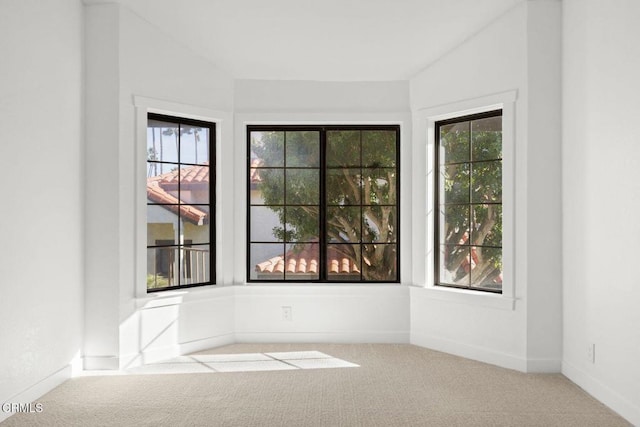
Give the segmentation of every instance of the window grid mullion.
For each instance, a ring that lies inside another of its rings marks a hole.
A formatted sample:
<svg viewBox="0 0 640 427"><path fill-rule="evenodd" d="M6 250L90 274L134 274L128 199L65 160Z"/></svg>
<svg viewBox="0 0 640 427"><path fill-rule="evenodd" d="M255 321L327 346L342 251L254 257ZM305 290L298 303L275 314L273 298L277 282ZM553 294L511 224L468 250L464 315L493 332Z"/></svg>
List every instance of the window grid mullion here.
<svg viewBox="0 0 640 427"><path fill-rule="evenodd" d="M282 213L283 222L282 226L284 234L283 237L283 257L284 265L283 276L283 280L287 280L287 231L286 214L288 205L287 190L288 181L287 180L287 138L288 132L285 131L283 137L283 184L284 182L283 191L283 195L284 205L282 209L283 215Z"/></svg>
<svg viewBox="0 0 640 427"><path fill-rule="evenodd" d="M326 219L327 221L326 210L327 206L326 199L326 176L327 178L326 149L327 141L325 128L319 132L320 139L319 144L320 144L319 151L320 158L319 183L319 234L318 238L319 242L318 252L319 270L318 280L323 282L328 280L328 271L327 252L328 248L326 235L327 233Z"/></svg>
<svg viewBox="0 0 640 427"><path fill-rule="evenodd" d="M181 153L181 146L182 124L178 124L177 144L178 168L177 172L178 178L178 202L179 208L177 216L178 218L177 224L178 228L178 247L177 260L173 261L178 264L177 275L177 285L181 285L182 277L182 264L181 255L183 252L183 239L182 237L184 233L183 228L183 222L180 213L180 209L183 204L182 201L182 185L181 180L182 176Z"/></svg>
<svg viewBox="0 0 640 427"><path fill-rule="evenodd" d="M356 243L359 245L360 255L359 264L360 276L360 280L364 279L363 278L363 260L364 244L363 239L364 210L363 206L364 200L364 189L363 166L363 154L362 131L359 131L359 161L360 183L360 241Z"/></svg>
<svg viewBox="0 0 640 427"><path fill-rule="evenodd" d="M468 234L469 250L469 254L470 262L472 257L471 248L472 239L474 231L473 230L473 211L471 208L471 203L473 199L473 189L472 184L473 180L472 177L474 169L471 162L473 158L473 151L472 147L473 139L471 121L470 119L468 122L468 128L469 142L468 140L469 152L468 158L469 162L469 174L468 178L469 182L468 189L469 187L469 207L468 212L469 216L468 220L469 230ZM468 286L470 289L472 282L472 269L470 268L468 276Z"/></svg>

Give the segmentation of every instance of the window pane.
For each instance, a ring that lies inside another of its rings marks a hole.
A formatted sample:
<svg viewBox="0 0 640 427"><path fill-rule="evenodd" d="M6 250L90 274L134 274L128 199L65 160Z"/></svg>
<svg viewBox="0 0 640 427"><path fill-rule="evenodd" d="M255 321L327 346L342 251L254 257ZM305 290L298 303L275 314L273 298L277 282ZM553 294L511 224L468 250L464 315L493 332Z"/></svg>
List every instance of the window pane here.
<svg viewBox="0 0 640 427"><path fill-rule="evenodd" d="M206 218L203 220L211 225L211 217L209 217L210 213L210 205L199 205L193 204L189 206L191 206L198 209L199 210L206 214L207 214L207 218Z"/></svg>
<svg viewBox="0 0 640 427"><path fill-rule="evenodd" d="M319 215L318 206L306 206L302 207L285 207L286 231L285 241L290 242L317 242L319 238Z"/></svg>
<svg viewBox="0 0 640 427"><path fill-rule="evenodd" d="M328 240L331 242L348 242L355 243L360 241L361 237L361 207L350 207L340 206L338 207L328 207L326 211L326 224Z"/></svg>
<svg viewBox="0 0 640 427"><path fill-rule="evenodd" d="M286 204L315 205L319 205L319 171L316 169L287 169L285 173L286 189L285 200Z"/></svg>
<svg viewBox="0 0 640 427"><path fill-rule="evenodd" d="M498 161L493 161L474 163L472 167L472 202L476 202L480 203L487 202L500 202L502 195L502 163L499 159Z"/></svg>
<svg viewBox="0 0 640 427"><path fill-rule="evenodd" d="M319 167L319 132L315 131L295 131L293 132L286 132L286 167Z"/></svg>
<svg viewBox="0 0 640 427"><path fill-rule="evenodd" d="M380 242L387 243L396 241L396 206L374 206L372 207L363 207L363 241L368 242Z"/></svg>
<svg viewBox="0 0 640 427"><path fill-rule="evenodd" d="M360 131L354 130L334 130L326 132L326 161L328 167L347 167L360 166L361 162L360 137Z"/></svg>
<svg viewBox="0 0 640 427"><path fill-rule="evenodd" d="M284 262L285 247L283 243L270 244L251 244L249 258L251 268L250 271L250 279L279 280L284 280L285 260Z"/></svg>
<svg viewBox="0 0 640 427"><path fill-rule="evenodd" d="M396 169L362 169L363 191L363 199L362 204L366 205L383 204L395 204L396 198Z"/></svg>
<svg viewBox="0 0 640 427"><path fill-rule="evenodd" d="M248 179L251 191L251 203L253 203L254 193L259 191L258 187L262 180L263 171L260 167L264 161L255 157L252 157L249 167L249 179Z"/></svg>
<svg viewBox="0 0 640 427"><path fill-rule="evenodd" d="M363 252L362 256L363 280L380 281L393 281L397 280L396 249L396 244L367 244L362 247Z"/></svg>
<svg viewBox="0 0 640 427"><path fill-rule="evenodd" d="M441 245L440 250L439 263L439 283L453 285L469 287L469 283L469 274L471 267L471 251L469 246L448 246Z"/></svg>
<svg viewBox="0 0 640 427"><path fill-rule="evenodd" d="M319 276L319 245L307 243L305 244L289 245L285 257L285 280L318 280Z"/></svg>
<svg viewBox="0 0 640 427"><path fill-rule="evenodd" d="M209 130L208 128L185 125L180 126L180 162L183 163L204 164L208 164L209 160L209 149L208 145L209 137Z"/></svg>
<svg viewBox="0 0 640 427"><path fill-rule="evenodd" d="M472 137L472 152L473 160L490 160L502 158L502 116L498 116L471 121Z"/></svg>
<svg viewBox="0 0 640 427"><path fill-rule="evenodd" d="M261 166L268 167L280 167L284 166L284 132L264 131L252 131L250 135L251 145L250 150L252 159L255 158L261 160Z"/></svg>
<svg viewBox="0 0 640 427"><path fill-rule="evenodd" d="M472 257L471 284L472 287L481 288L489 290L496 290L498 291L502 289L502 248L472 247L471 251Z"/></svg>
<svg viewBox="0 0 640 427"><path fill-rule="evenodd" d="M148 178L158 177L158 176L171 173L171 172L176 170L176 165L172 163L148 162L147 163L147 174Z"/></svg>
<svg viewBox="0 0 640 427"><path fill-rule="evenodd" d="M165 185L161 184L164 189L176 191L178 186L176 181L179 179L179 184L180 191L179 195L181 203L194 204L209 204L210 172L209 166L201 166L181 165L178 177Z"/></svg>
<svg viewBox="0 0 640 427"><path fill-rule="evenodd" d="M374 131L362 131L362 165L365 167L396 167L396 131L376 130Z"/></svg>
<svg viewBox="0 0 640 427"><path fill-rule="evenodd" d="M210 282L210 260L209 245L203 245L191 246L185 245L180 248L179 253L181 269L180 285L186 285L200 283Z"/></svg>
<svg viewBox="0 0 640 427"><path fill-rule="evenodd" d="M464 164L441 166L439 177L439 181L440 203L469 203L469 178L470 164Z"/></svg>
<svg viewBox="0 0 640 427"><path fill-rule="evenodd" d="M147 248L147 289L155 289L164 288L177 285L177 268L175 255L177 251L177 247L168 247L164 248Z"/></svg>
<svg viewBox="0 0 640 427"><path fill-rule="evenodd" d="M250 208L250 241L255 242L276 242L283 241L284 234L284 230L281 218L284 209L283 207L255 206Z"/></svg>
<svg viewBox="0 0 640 427"><path fill-rule="evenodd" d="M470 222L469 211L470 209L468 205L450 205L448 206L441 206L439 212L440 213L439 224L440 231L439 238L440 243L455 245L469 245L469 234Z"/></svg>
<svg viewBox="0 0 640 427"><path fill-rule="evenodd" d="M361 279L361 245L339 244L329 244L327 247L327 266L328 280L335 281L349 281Z"/></svg>
<svg viewBox="0 0 640 427"><path fill-rule="evenodd" d="M184 241L189 241L195 244L206 244L210 243L210 225L205 222L199 225L193 221L192 222L191 212L188 212L185 216L181 211L181 218L183 226L182 232ZM183 208L186 207L191 211L197 210L194 206L183 205ZM199 216L203 211L199 211ZM209 221L206 217L204 221Z"/></svg>
<svg viewBox="0 0 640 427"><path fill-rule="evenodd" d="M471 240L472 238L472 245L502 246L502 205L475 205L473 208L473 226Z"/></svg>
<svg viewBox="0 0 640 427"><path fill-rule="evenodd" d="M440 126L439 163L444 164L469 161L470 141L469 122L462 122Z"/></svg>
<svg viewBox="0 0 640 427"><path fill-rule="evenodd" d="M151 160L161 162L172 162L176 163L179 161L178 156L178 140L179 128L178 124L165 122L154 120L149 120L147 128L147 160Z"/></svg>
<svg viewBox="0 0 640 427"><path fill-rule="evenodd" d="M328 205L356 205L360 204L361 198L361 182L359 169L328 169L326 172L326 192Z"/></svg>
<svg viewBox="0 0 640 427"><path fill-rule="evenodd" d="M250 185L251 190L251 204L261 204L280 205L284 204L284 169L267 169L257 168L253 174Z"/></svg>
<svg viewBox="0 0 640 427"><path fill-rule="evenodd" d="M172 244L177 243L176 238L178 232L178 226L177 215L173 212L178 212L178 206L174 205L147 205L147 245L152 246L156 245L156 241L161 240L165 241L169 240Z"/></svg>

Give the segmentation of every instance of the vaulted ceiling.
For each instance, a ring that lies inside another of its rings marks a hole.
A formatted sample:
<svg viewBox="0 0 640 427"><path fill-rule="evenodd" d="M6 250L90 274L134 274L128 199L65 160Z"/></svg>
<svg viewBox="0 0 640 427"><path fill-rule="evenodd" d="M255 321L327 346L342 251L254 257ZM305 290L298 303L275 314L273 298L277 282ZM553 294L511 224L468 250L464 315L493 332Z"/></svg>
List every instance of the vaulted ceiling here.
<svg viewBox="0 0 640 427"><path fill-rule="evenodd" d="M205 57L238 79L309 80L330 81L373 81L406 80L468 38L516 4L527 0L114 0L106 2L122 4L190 49ZM86 4L105 3L105 0L85 0Z"/></svg>

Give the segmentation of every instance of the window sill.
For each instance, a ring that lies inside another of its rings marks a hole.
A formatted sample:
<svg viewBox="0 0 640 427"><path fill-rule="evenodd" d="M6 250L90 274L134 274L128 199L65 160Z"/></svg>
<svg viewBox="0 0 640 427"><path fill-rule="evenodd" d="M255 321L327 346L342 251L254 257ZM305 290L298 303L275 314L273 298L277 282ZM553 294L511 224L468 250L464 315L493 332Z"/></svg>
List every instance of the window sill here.
<svg viewBox="0 0 640 427"><path fill-rule="evenodd" d="M177 305L186 302L216 298L232 295L233 291L231 286L213 285L206 285L204 286L155 292L141 296L135 299L136 309L142 309L155 308L164 306Z"/></svg>
<svg viewBox="0 0 640 427"><path fill-rule="evenodd" d="M244 282L235 286L262 287L272 286L279 287L299 287L303 288L322 287L396 287L405 286L401 283L397 282L347 282L288 282L284 281L278 282L261 282L258 281L254 282Z"/></svg>
<svg viewBox="0 0 640 427"><path fill-rule="evenodd" d="M428 286L423 287L412 287L412 293L414 292L421 297L425 298L470 305L510 311L515 310L516 299L499 294L487 293L477 291L462 289Z"/></svg>

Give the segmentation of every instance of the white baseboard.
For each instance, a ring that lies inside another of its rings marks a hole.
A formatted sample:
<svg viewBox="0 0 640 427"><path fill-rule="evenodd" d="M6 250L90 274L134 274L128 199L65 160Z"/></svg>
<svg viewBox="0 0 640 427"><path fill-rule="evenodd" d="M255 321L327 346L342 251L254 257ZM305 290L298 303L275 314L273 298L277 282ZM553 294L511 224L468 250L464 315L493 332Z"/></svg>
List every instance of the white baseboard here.
<svg viewBox="0 0 640 427"><path fill-rule="evenodd" d="M220 335L178 344L152 348L139 353L135 353L124 355L120 357L120 366L114 369L127 369L139 366L145 364L173 358L179 356L199 351L231 344L235 342L234 334L231 331Z"/></svg>
<svg viewBox="0 0 640 427"><path fill-rule="evenodd" d="M180 355L183 355L222 346L229 345L235 343L235 336L233 332L229 332L221 335L178 344L179 346L179 351Z"/></svg>
<svg viewBox="0 0 640 427"><path fill-rule="evenodd" d="M566 361L562 361L562 374L566 376L570 380L631 423L636 426L640 426L640 407L621 395L620 394L586 372Z"/></svg>
<svg viewBox="0 0 640 427"><path fill-rule="evenodd" d="M120 362L119 357L115 356L85 356L83 359L83 364L84 370L118 370Z"/></svg>
<svg viewBox="0 0 640 427"><path fill-rule="evenodd" d="M562 368L562 361L558 359L527 359L527 368L526 372L531 373L560 373Z"/></svg>
<svg viewBox="0 0 640 427"><path fill-rule="evenodd" d="M173 358L181 355L179 345L171 345L169 346L164 346L147 349L138 354L139 358L135 359L140 361L139 365L151 363ZM133 364L127 364L126 366L122 364L121 369L130 368L137 365Z"/></svg>
<svg viewBox="0 0 640 427"><path fill-rule="evenodd" d="M235 332L235 341L239 343L384 343L405 344L409 343L409 332L363 332L360 331L356 332Z"/></svg>
<svg viewBox="0 0 640 427"><path fill-rule="evenodd" d="M528 367L525 359L515 356L480 347L470 345L414 332L412 332L410 342L415 345L435 350L478 361L510 369L526 372Z"/></svg>
<svg viewBox="0 0 640 427"><path fill-rule="evenodd" d="M33 385L2 403L3 405L6 403L21 403L21 404L34 402L41 397L70 378L72 375L72 364L70 364L39 381ZM0 423L14 414L0 411Z"/></svg>

